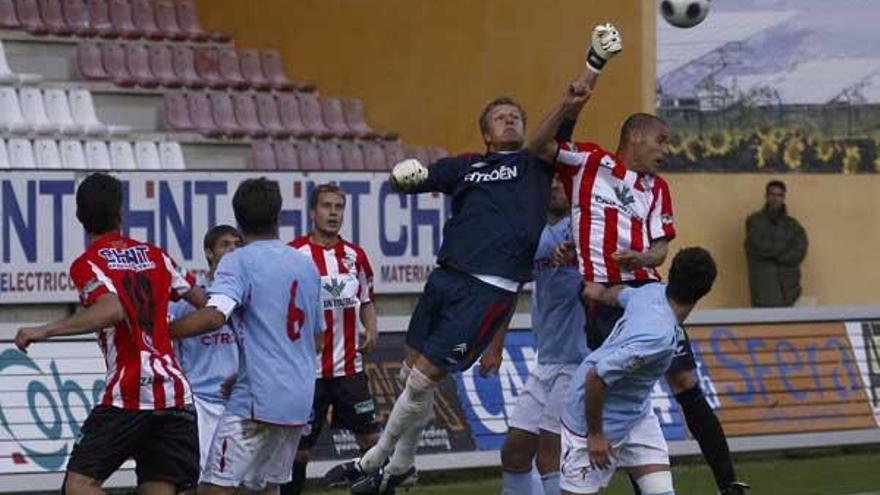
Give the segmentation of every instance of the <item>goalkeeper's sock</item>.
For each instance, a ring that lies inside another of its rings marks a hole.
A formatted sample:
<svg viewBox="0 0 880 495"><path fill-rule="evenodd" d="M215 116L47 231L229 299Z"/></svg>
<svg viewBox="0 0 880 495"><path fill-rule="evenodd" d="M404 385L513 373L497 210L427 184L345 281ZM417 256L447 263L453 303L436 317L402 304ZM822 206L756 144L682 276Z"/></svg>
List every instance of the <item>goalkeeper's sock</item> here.
<svg viewBox="0 0 880 495"><path fill-rule="evenodd" d="M698 443L701 451L712 471L719 488L727 487L736 480L734 468L725 434L717 416L706 400L699 385L693 388L676 394L675 398L682 408L689 430Z"/></svg>

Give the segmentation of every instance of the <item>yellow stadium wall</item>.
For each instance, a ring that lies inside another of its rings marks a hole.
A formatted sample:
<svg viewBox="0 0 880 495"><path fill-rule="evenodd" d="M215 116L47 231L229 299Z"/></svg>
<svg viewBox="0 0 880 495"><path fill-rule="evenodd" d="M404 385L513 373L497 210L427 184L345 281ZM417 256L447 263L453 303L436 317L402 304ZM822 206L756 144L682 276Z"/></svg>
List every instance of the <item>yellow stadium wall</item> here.
<svg viewBox="0 0 880 495"><path fill-rule="evenodd" d="M640 1L606 2L578 0L539 2L532 0L199 0L200 15L208 28L234 33L239 47L273 47L282 51L290 76L316 82L323 96L358 96L365 101L369 120L377 127L398 130L406 143L443 145L454 153L482 148L475 122L482 104L498 94L511 94L526 104L532 124L558 100L565 84L580 70L590 26L607 18L619 24L625 38L625 52L607 69L576 133L613 147L621 120L630 112L653 109L654 83L654 2ZM880 278L875 248L880 244L880 211L876 191L880 190L880 176L795 175L783 177L789 183L791 212L803 223L812 241L803 276L804 294L822 304L877 303L876 286ZM740 307L749 305L747 275L743 247L745 217L762 205L763 186L770 176L678 174L668 177L674 194L679 234L673 247L700 244L712 250L721 266L719 281L703 307Z"/></svg>

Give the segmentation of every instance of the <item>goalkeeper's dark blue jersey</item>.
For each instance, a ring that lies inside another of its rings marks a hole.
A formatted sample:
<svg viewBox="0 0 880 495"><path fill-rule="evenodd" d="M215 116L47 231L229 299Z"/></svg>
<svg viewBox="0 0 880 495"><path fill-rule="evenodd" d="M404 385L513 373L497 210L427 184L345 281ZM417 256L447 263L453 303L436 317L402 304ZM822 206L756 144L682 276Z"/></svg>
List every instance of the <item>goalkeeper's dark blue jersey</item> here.
<svg viewBox="0 0 880 495"><path fill-rule="evenodd" d="M408 192L412 193L437 191L452 196L452 217L445 223L438 264L472 274L493 275L521 282L530 281L533 258L546 220L546 215L553 175L553 166L543 161L526 149L514 152L465 155L440 159L429 167L428 179Z"/></svg>

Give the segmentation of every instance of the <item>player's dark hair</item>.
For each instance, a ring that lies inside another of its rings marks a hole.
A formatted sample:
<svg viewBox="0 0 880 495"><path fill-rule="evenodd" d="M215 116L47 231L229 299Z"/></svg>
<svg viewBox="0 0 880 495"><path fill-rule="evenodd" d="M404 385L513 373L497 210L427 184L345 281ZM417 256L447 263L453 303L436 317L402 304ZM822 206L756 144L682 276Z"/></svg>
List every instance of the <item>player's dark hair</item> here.
<svg viewBox="0 0 880 495"><path fill-rule="evenodd" d="M122 183L116 178L104 173L97 172L89 175L78 186L76 194L76 216L88 233L96 235L114 231L119 229L121 225L121 216L123 196Z"/></svg>
<svg viewBox="0 0 880 495"><path fill-rule="evenodd" d="M765 193L769 193L771 188L780 188L783 192L787 192L787 188L785 183L780 180L771 180L766 184L765 189Z"/></svg>
<svg viewBox="0 0 880 495"><path fill-rule="evenodd" d="M621 128L620 138L622 143L624 141L635 132L643 132L657 125L668 125L665 120L652 114L642 113L634 113L625 120Z"/></svg>
<svg viewBox="0 0 880 495"><path fill-rule="evenodd" d="M491 112L495 107L503 105L510 105L517 108L521 116L523 122L523 126L525 129L527 118L525 110L519 102L510 97L503 96L494 99L485 106L480 115L479 122L481 133L485 134L488 129L488 119Z"/></svg>
<svg viewBox="0 0 880 495"><path fill-rule="evenodd" d="M717 267L711 255L706 249L699 247L688 247L678 252L673 260L669 275L669 279L666 291L668 297L681 304L694 304L709 292L717 275Z"/></svg>
<svg viewBox="0 0 880 495"><path fill-rule="evenodd" d="M274 233L277 229L282 202L279 185L277 181L261 178L248 179L239 184L233 198L233 208L236 220L243 234L251 234L262 235Z"/></svg>
<svg viewBox="0 0 880 495"><path fill-rule="evenodd" d="M235 227L228 225L218 225L208 230L204 237L203 244L204 250L212 250L220 239L222 236L231 235L242 241L242 237L240 233Z"/></svg>
<svg viewBox="0 0 880 495"><path fill-rule="evenodd" d="M325 183L317 186L310 192L308 203L309 210L313 210L316 209L319 199L320 194L327 193L332 193L340 195L343 200L343 206L346 202L345 192L337 185L329 183Z"/></svg>

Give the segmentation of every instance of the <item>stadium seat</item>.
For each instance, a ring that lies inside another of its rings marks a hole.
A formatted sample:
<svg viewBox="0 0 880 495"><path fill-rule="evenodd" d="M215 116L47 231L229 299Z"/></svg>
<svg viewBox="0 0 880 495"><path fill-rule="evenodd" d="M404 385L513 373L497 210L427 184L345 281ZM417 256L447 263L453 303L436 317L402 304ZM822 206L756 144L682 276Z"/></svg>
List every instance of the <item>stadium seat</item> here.
<svg viewBox="0 0 880 495"><path fill-rule="evenodd" d="M242 137L245 133L240 126L236 118L233 102L229 94L220 92L212 92L209 97L211 103L212 113L216 126L216 130L225 135L235 138Z"/></svg>
<svg viewBox="0 0 880 495"><path fill-rule="evenodd" d="M60 153L56 141L51 139L39 139L34 142L34 155L37 168L44 169L62 169L62 162Z"/></svg>
<svg viewBox="0 0 880 495"><path fill-rule="evenodd" d="M92 28L94 28L98 36L108 39L114 39L119 37L119 33L116 30L111 21L110 14L109 5L106 0L88 0L87 7L89 17Z"/></svg>
<svg viewBox="0 0 880 495"><path fill-rule="evenodd" d="M356 136L346 123L344 118L342 104L340 100L335 98L321 98L320 103L323 120L327 127L334 136L345 138L352 138Z"/></svg>
<svg viewBox="0 0 880 495"><path fill-rule="evenodd" d="M238 55L242 74L251 87L257 90L268 90L272 87L271 83L267 80L262 68L259 51L255 50L239 50Z"/></svg>
<svg viewBox="0 0 880 495"><path fill-rule="evenodd" d="M233 95L233 104L235 116L241 130L251 137L256 138L262 138L267 137L269 133L261 124L258 116L257 109L253 96L249 93L240 92Z"/></svg>
<svg viewBox="0 0 880 495"><path fill-rule="evenodd" d="M187 99L182 92L169 92L164 94L163 109L163 115L165 126L168 130L187 132L195 130L196 128L191 118Z"/></svg>
<svg viewBox="0 0 880 495"><path fill-rule="evenodd" d="M303 122L300 110L299 101L296 95L292 93L281 93L277 95L277 101L281 122L285 129L289 131L294 137L308 137L312 135Z"/></svg>
<svg viewBox="0 0 880 495"><path fill-rule="evenodd" d="M379 133L373 130L366 122L364 114L363 102L359 99L353 98L343 98L341 101L344 118L348 126L355 134L358 138L374 138L379 137Z"/></svg>
<svg viewBox="0 0 880 495"><path fill-rule="evenodd" d="M97 30L92 25L89 16L89 12L84 0L62 0L62 6L63 16L66 23L71 30L73 34L79 37L92 37L97 35Z"/></svg>
<svg viewBox="0 0 880 495"><path fill-rule="evenodd" d="M362 145L365 161L365 166L366 170L377 171L387 170L386 159L384 151L381 145L375 141L364 141Z"/></svg>
<svg viewBox="0 0 880 495"><path fill-rule="evenodd" d="M42 20L38 5L37 0L15 0L15 10L22 27L29 33L34 35L41 36L49 34L49 29Z"/></svg>
<svg viewBox="0 0 880 495"><path fill-rule="evenodd" d="M139 141L135 143L135 158L138 169L147 170L158 170L162 168L158 149L156 143L151 141Z"/></svg>
<svg viewBox="0 0 880 495"><path fill-rule="evenodd" d="M345 170L361 171L366 169L365 159L363 151L357 142L350 140L346 140L341 142L342 157Z"/></svg>
<svg viewBox="0 0 880 495"><path fill-rule="evenodd" d="M299 157L300 170L315 171L322 170L321 161L318 147L314 142L307 140L300 140L296 145Z"/></svg>
<svg viewBox="0 0 880 495"><path fill-rule="evenodd" d="M212 47L201 47L195 49L194 58L194 66L199 77L212 89L226 89L230 84L220 75L219 58L219 53L217 49Z"/></svg>
<svg viewBox="0 0 880 495"><path fill-rule="evenodd" d="M127 141L112 141L110 144L110 152L112 169L117 170L134 170L137 168L137 164L131 143Z"/></svg>
<svg viewBox="0 0 880 495"><path fill-rule="evenodd" d="M164 87L171 88L179 88L183 86L183 82L178 78L174 70L171 51L169 47L161 44L150 44L148 49L150 69L159 84Z"/></svg>
<svg viewBox="0 0 880 495"><path fill-rule="evenodd" d="M127 39L136 39L143 38L145 33L136 27L133 21L131 6L127 0L110 0L109 5L109 9L111 24L120 35Z"/></svg>
<svg viewBox="0 0 880 495"><path fill-rule="evenodd" d="M254 141L251 146L251 156L248 164L250 169L263 170L275 170L277 167L275 153L271 142L263 140L258 141Z"/></svg>
<svg viewBox="0 0 880 495"><path fill-rule="evenodd" d="M280 140L274 142L274 149L277 168L280 170L300 170L300 166L298 150L293 142L288 140Z"/></svg>
<svg viewBox="0 0 880 495"><path fill-rule="evenodd" d="M68 169L87 169L87 164L82 144L79 140L64 140L59 143L62 163L63 168Z"/></svg>
<svg viewBox="0 0 880 495"><path fill-rule="evenodd" d="M326 125L323 118L320 104L315 93L301 93L296 96L299 100L299 108L303 123L306 129L310 134L323 138L332 137L334 134Z"/></svg>
<svg viewBox="0 0 880 495"><path fill-rule="evenodd" d="M196 6L192 1L186 0L177 0L176 7L178 22L182 30L187 34L188 38L194 41L207 41L209 40L221 43L225 43L231 41L231 35L224 33L209 33L205 31L201 25L198 15Z"/></svg>
<svg viewBox="0 0 880 495"><path fill-rule="evenodd" d="M386 170L390 170L398 163L402 161L406 158L405 154L400 142L397 140L387 140L382 142L386 158Z"/></svg>
<svg viewBox="0 0 880 495"><path fill-rule="evenodd" d="M153 73L150 66L149 53L145 45L137 43L130 43L125 45L126 60L128 69L131 76L139 86L153 88L158 86L159 82Z"/></svg>
<svg viewBox="0 0 880 495"><path fill-rule="evenodd" d="M221 76L231 88L240 90L248 88L249 84L242 74L240 63L237 52L234 48L228 47L219 49L219 71Z"/></svg>
<svg viewBox="0 0 880 495"><path fill-rule="evenodd" d="M61 132L67 134L74 134L83 132L84 130L74 122L71 111L66 92L62 89L58 88L44 90L44 99L46 114L50 122Z"/></svg>
<svg viewBox="0 0 880 495"><path fill-rule="evenodd" d="M176 74L178 78L186 87L195 89L200 88L204 88L206 85L198 75L195 69L195 62L193 49L190 46L176 45L172 48L172 63Z"/></svg>
<svg viewBox="0 0 880 495"><path fill-rule="evenodd" d="M288 79L284 69L282 59L279 52L275 50L262 50L260 55L262 70L267 80L271 85L273 89L280 91L292 91L298 88L298 84Z"/></svg>
<svg viewBox="0 0 880 495"><path fill-rule="evenodd" d="M170 141L159 143L159 152L162 169L183 170L187 168L182 148L178 142Z"/></svg>
<svg viewBox="0 0 880 495"><path fill-rule="evenodd" d="M5 49L1 40L0 42L0 83L24 83L24 84L36 82L41 80L42 76L35 74L22 74L14 73L9 66L6 58Z"/></svg>
<svg viewBox="0 0 880 495"><path fill-rule="evenodd" d="M442 158L448 157L449 155L446 149L438 146L428 146L428 153L430 157L430 162L432 163Z"/></svg>
<svg viewBox="0 0 880 495"><path fill-rule="evenodd" d="M9 29L17 29L21 28L21 24L18 18L13 0L0 0L0 28Z"/></svg>
<svg viewBox="0 0 880 495"><path fill-rule="evenodd" d="M424 165L427 165L431 163L431 159L427 149L425 146L409 145L404 148L404 153L406 158L412 158L417 160Z"/></svg>
<svg viewBox="0 0 880 495"><path fill-rule="evenodd" d="M106 142L102 141L87 141L85 145L85 151L88 169L108 170L112 169L112 164L108 147Z"/></svg>
<svg viewBox="0 0 880 495"><path fill-rule="evenodd" d="M37 88L22 88L19 92L19 97L22 114L32 130L41 134L45 134L59 131L58 126L52 124L49 120L45 108L43 95L41 90Z"/></svg>
<svg viewBox="0 0 880 495"><path fill-rule="evenodd" d="M263 129L274 137L279 138L285 138L290 137L291 132L285 128L281 121L276 100L274 95L270 93L257 93L256 98L257 114L260 124Z"/></svg>
<svg viewBox="0 0 880 495"><path fill-rule="evenodd" d="M9 162L9 158L7 149L5 141L2 139L0 139L0 169L8 169L12 167Z"/></svg>
<svg viewBox="0 0 880 495"><path fill-rule="evenodd" d="M2 87L0 90L0 125L6 132L17 133L26 132L30 130L30 126L23 116L19 100L18 95L15 89L10 87Z"/></svg>
<svg viewBox="0 0 880 495"><path fill-rule="evenodd" d="M109 76L103 64L101 49L98 44L88 43L80 43L77 48L77 66L81 77L88 80L108 80Z"/></svg>
<svg viewBox="0 0 880 495"><path fill-rule="evenodd" d="M340 170L344 170L343 158L339 142L334 139L330 139L328 140L323 140L319 142L319 149L321 165L321 170L330 170L335 171Z"/></svg>
<svg viewBox="0 0 880 495"><path fill-rule="evenodd" d="M73 29L66 21L60 0L39 0L38 3L40 14L44 24L51 34L58 36L69 36L73 33Z"/></svg>
<svg viewBox="0 0 880 495"><path fill-rule="evenodd" d="M68 100L70 104L72 116L75 123L86 133L92 135L101 134L105 134L113 130L98 119L93 100L90 91L83 89L73 89L68 92Z"/></svg>
<svg viewBox="0 0 880 495"><path fill-rule="evenodd" d="M203 134L214 137L219 136L223 134L218 128L214 118L211 103L208 98L207 94L200 92L186 94L186 97L189 114L194 129Z"/></svg>
<svg viewBox="0 0 880 495"><path fill-rule="evenodd" d="M145 38L156 41L164 39L164 35L157 25L153 5L151 0L132 0L131 5L131 16L135 27L142 32Z"/></svg>
<svg viewBox="0 0 880 495"><path fill-rule="evenodd" d="M9 139L7 148L9 155L9 160L11 168L36 168L36 164L33 151L30 140L22 138Z"/></svg>
<svg viewBox="0 0 880 495"><path fill-rule="evenodd" d="M168 0L160 0L154 3L154 11L157 25L166 38L176 41L181 41L186 39L187 35L181 28L178 21L174 4Z"/></svg>
<svg viewBox="0 0 880 495"><path fill-rule="evenodd" d="M106 44L101 47L103 65L109 77L114 83L124 87L130 87L135 86L137 81L129 72L125 57L125 51L122 45L115 44Z"/></svg>

